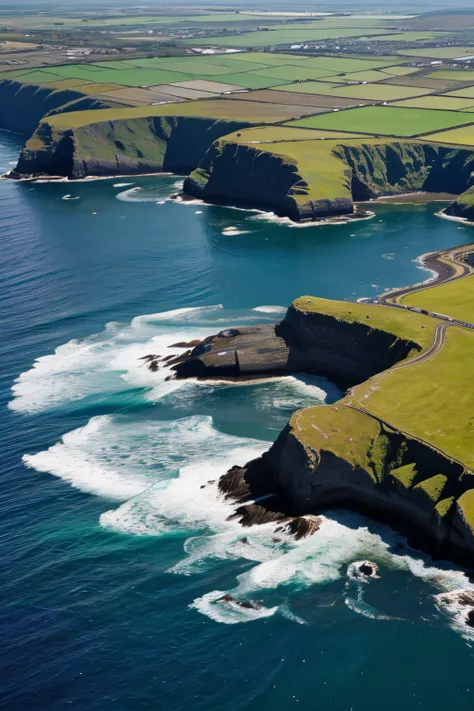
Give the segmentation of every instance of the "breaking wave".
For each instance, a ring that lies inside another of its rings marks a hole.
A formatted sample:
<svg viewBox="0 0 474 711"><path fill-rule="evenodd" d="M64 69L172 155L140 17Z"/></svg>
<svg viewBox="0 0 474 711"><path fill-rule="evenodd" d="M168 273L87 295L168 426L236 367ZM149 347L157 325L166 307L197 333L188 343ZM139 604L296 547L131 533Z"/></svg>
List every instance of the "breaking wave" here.
<svg viewBox="0 0 474 711"><path fill-rule="evenodd" d="M244 528L232 516L236 507L218 492L217 480L232 464L242 465L263 453L292 412L299 407L336 400L342 393L325 378L294 376L239 387L166 380L167 366L151 373L142 355L182 353L177 343L202 338L226 322L247 322L255 318L255 310L270 322L281 309L277 306L260 306L245 313L224 312L222 305L178 309L138 316L128 324L110 323L101 333L67 343L39 359L15 381L10 409L30 413L87 403L115 404L114 412L92 417L85 425L65 434L60 441L43 451L23 456L25 465L40 472L48 472L80 490L110 500L100 518L100 525L111 532L139 536L182 538L183 554L168 569L172 575L199 575L227 562L246 561L245 568L227 591L221 585L189 602L195 611L219 623L236 624L281 614L299 625L311 622L291 610L293 597L310 588L319 591L332 584L331 603L345 605L354 613L378 620L402 619L396 611L380 609L365 597L388 576L401 572L430 587L434 611L443 610L455 629L465 628L460 613L441 595L469 587L469 582L462 571L432 566L429 559L411 551L399 536L382 526L378 527L355 515L334 513L323 517L319 530L310 538L296 541L276 523ZM232 419L267 423L257 438L229 434L217 425L219 418L228 411L231 401ZM382 580L362 582L350 577L348 566L363 559L376 561ZM214 419L205 411L204 386L210 394ZM227 594L231 601L218 601ZM239 395L246 386L245 399Z"/></svg>

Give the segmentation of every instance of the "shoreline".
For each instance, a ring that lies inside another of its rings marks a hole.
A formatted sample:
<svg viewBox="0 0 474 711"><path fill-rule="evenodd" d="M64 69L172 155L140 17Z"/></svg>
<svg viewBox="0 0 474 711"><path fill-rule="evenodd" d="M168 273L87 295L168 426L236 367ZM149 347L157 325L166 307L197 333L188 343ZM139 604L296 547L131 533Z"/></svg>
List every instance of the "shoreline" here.
<svg viewBox="0 0 474 711"><path fill-rule="evenodd" d="M474 227L474 221L467 218L462 217L453 215L449 215L444 212L444 210L441 210L435 214L437 217L455 222L472 227Z"/></svg>
<svg viewBox="0 0 474 711"><path fill-rule="evenodd" d="M435 202L453 202L459 195L442 192L439 193L433 192L415 191L417 192L403 193L392 195L380 196L375 199L357 202L356 204L369 205L367 204L382 203L387 202L387 203L403 205L405 204L412 205L423 205Z"/></svg>

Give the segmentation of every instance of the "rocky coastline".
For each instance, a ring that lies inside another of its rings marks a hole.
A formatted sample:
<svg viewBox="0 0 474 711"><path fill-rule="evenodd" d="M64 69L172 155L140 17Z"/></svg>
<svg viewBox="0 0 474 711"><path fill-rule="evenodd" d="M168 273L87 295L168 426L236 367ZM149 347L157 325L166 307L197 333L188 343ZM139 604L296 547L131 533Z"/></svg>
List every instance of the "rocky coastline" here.
<svg viewBox="0 0 474 711"><path fill-rule="evenodd" d="M305 311L305 296L293 304L279 324L230 329L211 336L197 344L182 344L190 349L170 363L176 378L198 378L216 380L279 376L304 372L327 376L349 390L345 398L334 405L324 405L295 412L269 451L242 467L233 467L220 477L220 492L235 503L234 517L245 526L267 523L288 527L299 536L317 533L317 516L329 508L348 508L389 524L407 536L410 542L437 557L472 565L474 549L474 530L470 501L474 501L473 474L465 466L431 444L397 428L352 403L351 396L360 384L410 358L419 358L423 348L420 343L356 319L351 322L350 304L345 319L324 312L324 299L320 311ZM368 309L392 310L387 307L371 305Z"/></svg>

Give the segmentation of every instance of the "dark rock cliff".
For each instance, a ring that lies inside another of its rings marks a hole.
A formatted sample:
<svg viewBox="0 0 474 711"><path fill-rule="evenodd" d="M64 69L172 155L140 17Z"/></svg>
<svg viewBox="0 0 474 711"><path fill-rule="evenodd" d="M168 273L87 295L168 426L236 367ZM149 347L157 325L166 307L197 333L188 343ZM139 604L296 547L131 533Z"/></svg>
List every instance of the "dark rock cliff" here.
<svg viewBox="0 0 474 711"><path fill-rule="evenodd" d="M178 378L205 377L248 376L306 372L326 376L346 387L357 384L403 360L412 352L422 350L418 344L360 322L350 323L322 313L305 313L291 306L282 322L274 326L261 326L232 329L210 337L174 366Z"/></svg>
<svg viewBox="0 0 474 711"><path fill-rule="evenodd" d="M27 138L31 136L38 126L39 122L47 115L52 115L56 113L107 108L111 104L88 96L81 92L73 90L59 90L48 87L43 87L32 84L25 84L12 80L0 81L0 128L11 131L24 134Z"/></svg>
<svg viewBox="0 0 474 711"><path fill-rule="evenodd" d="M195 117L158 116L107 121L84 125L76 129L56 129L54 121L43 121L23 150L13 177L22 177L44 175L58 175L77 179L92 176L131 175L167 171L188 173L196 167L206 151L215 139L229 132L249 124Z"/></svg>
<svg viewBox="0 0 474 711"><path fill-rule="evenodd" d="M412 542L438 556L443 556L472 565L474 546L471 506L473 476L459 464L425 443L405 435L370 415L342 404L307 409L296 412L273 446L260 458L249 463L244 468L234 468L221 478L221 491L239 503L273 492L279 493L279 499L291 514L319 513L328 508L343 507L363 513L394 526L407 535Z"/></svg>
<svg viewBox="0 0 474 711"><path fill-rule="evenodd" d="M445 213L450 216L459 217L470 221L474 221L474 187L472 187L458 197L458 199L447 208L446 207Z"/></svg>
<svg viewBox="0 0 474 711"><path fill-rule="evenodd" d="M324 198L314 199L310 192L310 186L299 170L297 164L289 158L255 146L236 144L224 141L218 141L210 147L197 169L185 180L184 191L189 194L211 202L233 204L274 210L277 214L289 217L295 221L351 213L353 212L353 204L351 199L342 195L333 199Z"/></svg>

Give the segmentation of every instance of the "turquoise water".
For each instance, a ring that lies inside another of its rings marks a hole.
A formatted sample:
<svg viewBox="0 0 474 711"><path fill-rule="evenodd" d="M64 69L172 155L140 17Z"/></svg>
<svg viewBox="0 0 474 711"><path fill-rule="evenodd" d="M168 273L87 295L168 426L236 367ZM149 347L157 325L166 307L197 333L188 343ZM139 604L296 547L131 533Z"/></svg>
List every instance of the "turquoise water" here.
<svg viewBox="0 0 474 711"><path fill-rule="evenodd" d="M372 296L392 286L413 283L427 277L412 260L421 253L472 240L471 230L434 217L437 207L377 207L374 219L343 226L291 227L262 214L168 200L179 187L177 177L30 185L0 181L1 286L0 397L1 469L0 512L2 707L16 709L179 710L318 708L354 711L457 707L472 708L471 674L473 659L470 635L438 595L472 585L463 573L412 552L393 531L343 511L329 513L315 537L296 543L266 527L243 529L226 519L232 511L211 483L233 463L243 463L268 447L296 407L337 400L341 393L326 379L300 377L254 386L212 386L165 382L166 372L150 373L138 358L148 353L172 353L171 344L236 324L274 322L293 298L307 292L333 298ZM350 578L350 563L367 558L379 562L380 578L364 584ZM21 145L17 137L0 134L0 170L8 170ZM227 591L244 600L260 600L259 611L214 604L215 598Z"/></svg>

